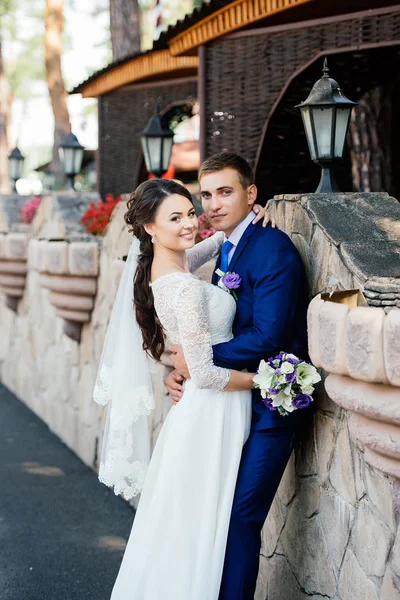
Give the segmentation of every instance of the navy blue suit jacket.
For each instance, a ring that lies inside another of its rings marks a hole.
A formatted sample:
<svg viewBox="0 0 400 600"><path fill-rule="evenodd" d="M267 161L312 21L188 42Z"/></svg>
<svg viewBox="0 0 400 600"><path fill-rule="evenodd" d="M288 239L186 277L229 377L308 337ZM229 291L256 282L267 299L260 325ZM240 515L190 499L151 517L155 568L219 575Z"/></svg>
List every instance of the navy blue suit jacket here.
<svg viewBox="0 0 400 600"><path fill-rule="evenodd" d="M242 236L229 265L229 271L239 274L242 279L241 287L237 291L238 298L236 315L233 326L234 340L213 346L214 363L218 366L240 370L256 371L260 361L274 356L283 350L307 360L307 337L306 314L308 302L307 282L304 267L298 251L288 236L283 232L269 226L264 229L260 223L249 225ZM297 411L286 417L281 417L277 411L269 411L262 402L259 391L254 390L252 428L257 429L267 429L273 427L285 427L297 424L300 414L308 411ZM213 283L217 284L217 277L214 272ZM219 267L220 257L215 267Z"/></svg>

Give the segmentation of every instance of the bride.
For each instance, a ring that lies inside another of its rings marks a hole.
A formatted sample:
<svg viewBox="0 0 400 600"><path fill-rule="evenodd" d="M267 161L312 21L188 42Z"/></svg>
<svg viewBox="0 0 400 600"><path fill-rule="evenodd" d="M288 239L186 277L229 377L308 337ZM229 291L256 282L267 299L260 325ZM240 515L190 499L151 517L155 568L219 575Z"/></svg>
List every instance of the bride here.
<svg viewBox="0 0 400 600"><path fill-rule="evenodd" d="M224 290L196 278L192 273L220 252L223 239L221 232L194 246L198 225L190 194L184 187L173 181L156 179L142 183L130 198L125 219L135 236L127 259L107 333L93 398L108 407L99 478L128 500L141 492L141 497L126 550L112 594L111 600L218 600L231 508L242 448L250 429L252 374L214 366L212 345L231 340L236 306L234 298ZM151 358L158 360L171 343L182 344L191 377L184 385L183 398L169 411L150 461L147 416L155 406L151 386ZM257 219L268 220L264 210L258 207Z"/></svg>

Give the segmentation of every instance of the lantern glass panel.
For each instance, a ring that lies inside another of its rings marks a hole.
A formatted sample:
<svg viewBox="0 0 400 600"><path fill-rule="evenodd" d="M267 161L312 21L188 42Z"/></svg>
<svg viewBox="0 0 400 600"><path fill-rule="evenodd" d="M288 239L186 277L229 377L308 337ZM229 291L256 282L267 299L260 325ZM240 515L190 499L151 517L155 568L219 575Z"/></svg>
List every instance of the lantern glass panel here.
<svg viewBox="0 0 400 600"><path fill-rule="evenodd" d="M73 174L77 174L80 173L83 157L84 151L83 147L78 149L74 149L74 170Z"/></svg>
<svg viewBox="0 0 400 600"><path fill-rule="evenodd" d="M141 137L141 141L142 149L145 161L147 171L151 173L151 167L149 154L148 143L147 145L148 138L144 137Z"/></svg>
<svg viewBox="0 0 400 600"><path fill-rule="evenodd" d="M149 157L150 168L147 170L152 173L158 176L161 169L162 138L158 137L147 137L147 142Z"/></svg>
<svg viewBox="0 0 400 600"><path fill-rule="evenodd" d="M331 149L332 135L332 128L333 108L321 107L314 106L312 109L312 117L314 120L314 127L317 146L316 150L317 158L326 158L328 159L333 158Z"/></svg>
<svg viewBox="0 0 400 600"><path fill-rule="evenodd" d="M23 161L16 158L9 158L9 164L10 178L15 181L19 179L20 179L22 172L22 165Z"/></svg>
<svg viewBox="0 0 400 600"><path fill-rule="evenodd" d="M163 140L162 161L162 169L164 173L168 170L169 165L170 161L173 142L173 138L172 136L170 137L165 137Z"/></svg>
<svg viewBox="0 0 400 600"><path fill-rule="evenodd" d="M313 160L315 160L316 156L315 146L314 141L311 121L310 110L307 106L301 109L301 114L303 119L303 123L305 128L307 140L311 158Z"/></svg>
<svg viewBox="0 0 400 600"><path fill-rule="evenodd" d="M343 155L345 140L347 131L348 123L350 116L351 108L347 107L343 108L338 107L336 115L336 125L334 153L334 158L341 158Z"/></svg>

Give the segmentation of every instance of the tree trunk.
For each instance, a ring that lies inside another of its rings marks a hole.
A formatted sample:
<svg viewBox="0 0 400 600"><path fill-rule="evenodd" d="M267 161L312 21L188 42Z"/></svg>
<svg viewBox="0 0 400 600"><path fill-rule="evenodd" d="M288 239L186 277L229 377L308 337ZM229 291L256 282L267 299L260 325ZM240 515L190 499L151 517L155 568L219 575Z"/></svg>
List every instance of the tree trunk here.
<svg viewBox="0 0 400 600"><path fill-rule="evenodd" d="M64 181L64 176L62 166L59 159L58 146L63 138L71 129L67 104L67 96L62 75L61 66L62 42L63 20L63 10L64 0L46 0L45 33L45 55L46 77L55 123L52 167L56 180L59 184Z"/></svg>
<svg viewBox="0 0 400 600"><path fill-rule="evenodd" d="M391 83L389 82L366 93L359 101L358 105L353 109L349 129L349 145L352 170L353 187L355 191L370 192L386 191L393 194L393 180L391 164L392 140L392 96Z"/></svg>
<svg viewBox="0 0 400 600"><path fill-rule="evenodd" d="M11 109L11 94L8 81L7 76L4 70L2 55L1 38L0 39L0 193L10 193L10 184L8 162L8 155L10 150L9 143L9 129Z"/></svg>
<svg viewBox="0 0 400 600"><path fill-rule="evenodd" d="M140 12L138 0L110 0L110 24L112 48L113 60L118 61L130 55L140 52Z"/></svg>

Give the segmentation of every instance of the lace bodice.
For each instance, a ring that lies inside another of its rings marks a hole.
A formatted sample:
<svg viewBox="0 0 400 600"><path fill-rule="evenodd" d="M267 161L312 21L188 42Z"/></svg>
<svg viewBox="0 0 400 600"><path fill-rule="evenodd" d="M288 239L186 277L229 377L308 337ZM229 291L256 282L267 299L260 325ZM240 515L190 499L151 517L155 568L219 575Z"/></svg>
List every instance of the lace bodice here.
<svg viewBox="0 0 400 600"><path fill-rule="evenodd" d="M192 380L198 387L222 390L228 382L230 374L229 370L215 366L213 362L212 345L232 340L232 326L236 308L236 303L231 295L219 288L197 278L189 273L177 272L160 277L152 285L156 312L166 334L166 347L173 343L181 344Z"/></svg>

